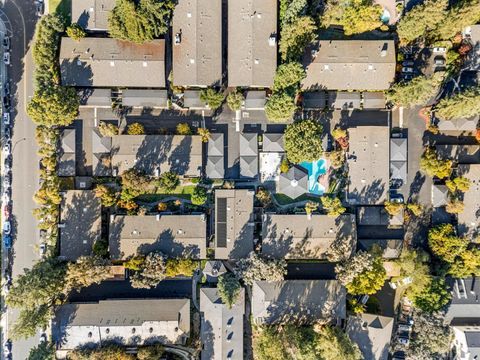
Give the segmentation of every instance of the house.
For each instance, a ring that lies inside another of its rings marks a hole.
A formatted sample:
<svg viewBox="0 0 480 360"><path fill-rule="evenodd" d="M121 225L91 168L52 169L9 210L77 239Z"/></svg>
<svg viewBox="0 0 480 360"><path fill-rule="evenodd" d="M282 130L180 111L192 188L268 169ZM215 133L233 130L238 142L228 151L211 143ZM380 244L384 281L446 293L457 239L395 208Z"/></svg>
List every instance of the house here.
<svg viewBox="0 0 480 360"><path fill-rule="evenodd" d="M218 277L226 273L227 271L226 267L225 266L222 261L214 260L209 260L211 261L207 261L202 272L206 277L207 282L211 282L210 283L218 281Z"/></svg>
<svg viewBox="0 0 480 360"><path fill-rule="evenodd" d="M221 133L214 133L210 135L207 146L207 160L205 172L207 177L213 179L223 179L225 174L224 165L224 151L225 147L224 142L224 135Z"/></svg>
<svg viewBox="0 0 480 360"><path fill-rule="evenodd" d="M321 320L337 323L346 317L346 289L336 280L287 280L283 281L272 282L262 281L254 281L252 288L252 317L254 322L258 324L264 324L285 323L294 320L303 323L311 323Z"/></svg>
<svg viewBox="0 0 480 360"><path fill-rule="evenodd" d="M84 29L92 31L108 31L108 17L111 10L115 7L116 1L114 0L71 0L71 22L76 23Z"/></svg>
<svg viewBox="0 0 480 360"><path fill-rule="evenodd" d="M57 358L65 359L67 352L81 346L99 347L104 343L114 342L120 345L135 346L158 342L166 344L184 344L190 333L190 299L126 299L110 300L96 302L80 303L71 303L60 306L56 312L52 324L52 339L57 349Z"/></svg>
<svg viewBox="0 0 480 360"><path fill-rule="evenodd" d="M393 317L388 317L365 313L358 315L350 316L347 323L346 332L351 340L358 345L363 355L363 359L378 360L389 360L389 350L394 322Z"/></svg>
<svg viewBox="0 0 480 360"><path fill-rule="evenodd" d="M456 134L461 133L463 134L468 133L475 134L478 124L479 120L479 116L474 116L474 117L466 119L465 118L459 119L446 120L442 119L436 119L438 128L440 132L450 133L454 133Z"/></svg>
<svg viewBox="0 0 480 360"><path fill-rule="evenodd" d="M470 187L463 195L464 210L457 215L458 222L457 226L458 232L460 236L468 235L468 237L474 239L479 235L480 219L480 164L460 164L457 169L458 175L467 178L470 182Z"/></svg>
<svg viewBox="0 0 480 360"><path fill-rule="evenodd" d="M279 176L279 181L278 183L277 192L285 195L291 198L291 199L295 199L308 192L308 173L303 167L294 165L285 173L281 173Z"/></svg>
<svg viewBox="0 0 480 360"><path fill-rule="evenodd" d="M225 359L240 360L244 360L243 351L244 324L245 306L245 291L242 287L235 303L230 309L222 300L217 289L218 288L204 288L200 288L201 336L202 347L201 356L201 360L221 360Z"/></svg>
<svg viewBox="0 0 480 360"><path fill-rule="evenodd" d="M111 258L115 260L123 260L138 253L145 254L155 251L161 252L169 257L178 258L206 259L206 221L204 213L198 215L150 215L146 216L132 215L112 215L110 220L109 237L109 250Z"/></svg>
<svg viewBox="0 0 480 360"><path fill-rule="evenodd" d="M323 91L314 91L312 92L307 92L303 93L303 109L306 110L324 109L327 105L327 94Z"/></svg>
<svg viewBox="0 0 480 360"><path fill-rule="evenodd" d="M122 91L122 105L127 107L138 108L157 108L164 109L168 108L168 99L167 90L141 89L126 89Z"/></svg>
<svg viewBox="0 0 480 360"><path fill-rule="evenodd" d="M262 149L263 152L277 152L282 153L285 151L284 148L284 134L282 133L265 133L262 138L263 142Z"/></svg>
<svg viewBox="0 0 480 360"><path fill-rule="evenodd" d="M307 49L304 56L303 63L306 70L306 76L301 85L303 90L361 90L378 91L388 89L394 80L396 63L395 45L393 40L320 40Z"/></svg>
<svg viewBox="0 0 480 360"><path fill-rule="evenodd" d="M110 137L106 137L102 136L97 128L92 128L92 172L93 176L103 177L104 176L112 176L111 160L112 138Z"/></svg>
<svg viewBox="0 0 480 360"><path fill-rule="evenodd" d="M386 126L360 126L348 129L349 137L349 149L347 155L348 174L349 181L347 193L347 201L353 205L371 205L382 204L386 200L389 187L389 163L390 159L389 152L390 139L389 134L389 128Z"/></svg>
<svg viewBox="0 0 480 360"><path fill-rule="evenodd" d="M103 108L107 108L111 109L112 105L112 96L111 89L82 88L78 88L77 92L80 102L80 106L83 107Z"/></svg>
<svg viewBox="0 0 480 360"><path fill-rule="evenodd" d="M432 206L435 208L445 206L449 201L449 191L446 185L434 184L432 186Z"/></svg>
<svg viewBox="0 0 480 360"><path fill-rule="evenodd" d="M387 213L384 206L380 205L376 206L360 206L356 208L357 212L357 225L362 226L391 227L403 225L403 212L401 209L396 215L392 216Z"/></svg>
<svg viewBox="0 0 480 360"><path fill-rule="evenodd" d="M205 102L200 98L201 91L197 90L185 90L183 96L183 107L192 110L204 110L209 109L209 108Z"/></svg>
<svg viewBox="0 0 480 360"><path fill-rule="evenodd" d="M352 92L340 91L336 92L330 90L328 100L328 106L333 109L348 110L360 109L361 105L361 96L360 92Z"/></svg>
<svg viewBox="0 0 480 360"><path fill-rule="evenodd" d="M236 87L267 88L272 87L277 65L277 0L228 0L228 87Z"/></svg>
<svg viewBox="0 0 480 360"><path fill-rule="evenodd" d="M475 360L480 358L480 326L478 325L473 326L469 325L464 326L452 326L453 334L453 346L455 349L455 359L462 360Z"/></svg>
<svg viewBox="0 0 480 360"><path fill-rule="evenodd" d="M363 108L366 109L383 109L386 107L386 103L385 94L382 92L363 92Z"/></svg>
<svg viewBox="0 0 480 360"><path fill-rule="evenodd" d="M153 40L143 44L138 44L131 42L122 41L111 38L89 37L77 40L67 37L62 37L59 59L62 85L80 87L102 87L113 88L118 87L165 88L165 43L163 39Z"/></svg>
<svg viewBox="0 0 480 360"><path fill-rule="evenodd" d="M383 251L382 257L385 259L396 259L400 257L402 251L403 245L403 239L358 239L358 246L359 250L367 251L367 252L371 250L374 245L379 246Z"/></svg>
<svg viewBox="0 0 480 360"><path fill-rule="evenodd" d="M445 144L435 145L435 151L438 157L444 160L451 160L457 164L480 164L480 145L467 145Z"/></svg>
<svg viewBox="0 0 480 360"><path fill-rule="evenodd" d="M350 214L344 214L334 218L327 215L313 214L309 216L302 214L292 214L288 215L272 214L264 214L262 218L262 253L265 257L280 259L310 259L323 260L328 259L331 251L337 246L342 248L342 253L348 257L348 247L352 253L356 243L356 233L355 216Z"/></svg>
<svg viewBox="0 0 480 360"><path fill-rule="evenodd" d="M147 174L157 176L162 172L172 171L181 176L188 177L200 177L202 168L202 141L200 136L194 135L119 135L112 137L112 151L111 162L114 174L121 174L125 171L134 168Z"/></svg>
<svg viewBox="0 0 480 360"><path fill-rule="evenodd" d="M61 136L61 145L57 167L57 172L58 176L75 176L76 172L76 136L75 129L63 129Z"/></svg>
<svg viewBox="0 0 480 360"><path fill-rule="evenodd" d="M480 25L472 25L466 27L463 32L464 39L468 41L472 45L472 49L467 55L464 67L464 69L472 71L480 71Z"/></svg>
<svg viewBox="0 0 480 360"><path fill-rule="evenodd" d="M239 189L216 189L215 194L215 259L240 259L246 257L253 250L254 242L253 203L254 205L254 192L249 190Z"/></svg>
<svg viewBox="0 0 480 360"><path fill-rule="evenodd" d="M240 178L256 178L258 175L258 135L255 133L241 133L240 136L239 146L240 158Z"/></svg>
<svg viewBox="0 0 480 360"><path fill-rule="evenodd" d="M391 138L390 141L390 179L398 182L402 185L407 184L407 163L408 159L407 154L407 138Z"/></svg>
<svg viewBox="0 0 480 360"><path fill-rule="evenodd" d="M266 102L266 91L254 90L250 90L252 91L248 91L244 102L244 109L247 110L264 110Z"/></svg>
<svg viewBox="0 0 480 360"><path fill-rule="evenodd" d="M172 27L173 76L173 86L192 87L220 86L222 81L222 0L179 0L175 7L173 14Z"/></svg>
<svg viewBox="0 0 480 360"><path fill-rule="evenodd" d="M92 254L92 248L95 242L101 240L101 204L100 199L96 197L94 190L68 190L63 193L60 208L59 233L60 243L60 258L69 261L75 261L82 256L88 256Z"/></svg>

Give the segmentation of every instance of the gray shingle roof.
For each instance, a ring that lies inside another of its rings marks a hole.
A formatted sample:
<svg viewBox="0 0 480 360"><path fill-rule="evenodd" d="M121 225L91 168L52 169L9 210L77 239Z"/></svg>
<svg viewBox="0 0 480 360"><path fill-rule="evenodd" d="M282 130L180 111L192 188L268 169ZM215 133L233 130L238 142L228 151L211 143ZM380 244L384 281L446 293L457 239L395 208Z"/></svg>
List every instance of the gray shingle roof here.
<svg viewBox="0 0 480 360"><path fill-rule="evenodd" d="M394 162L390 162L390 167L391 179L402 180L404 184L405 183L407 182L407 162L405 161L392 161Z"/></svg>
<svg viewBox="0 0 480 360"><path fill-rule="evenodd" d="M394 138L390 139L390 161L407 161L407 139L405 138Z"/></svg>
<svg viewBox="0 0 480 360"><path fill-rule="evenodd" d="M441 131L464 131L475 132L479 121L479 116L474 117L469 119L460 119L448 120L438 119L438 129Z"/></svg>
<svg viewBox="0 0 480 360"><path fill-rule="evenodd" d="M448 195L449 191L447 187L444 185L439 185L435 184L433 185L432 186L432 205L434 208L444 206L448 203Z"/></svg>
<svg viewBox="0 0 480 360"><path fill-rule="evenodd" d="M98 129L93 128L92 131L92 147L93 153L110 153L111 149L112 139L111 137L103 137L100 133Z"/></svg>
<svg viewBox="0 0 480 360"><path fill-rule="evenodd" d="M385 96L383 92L363 92L363 108L368 109L384 109L386 105L386 103Z"/></svg>
<svg viewBox="0 0 480 360"><path fill-rule="evenodd" d="M104 31L108 30L108 19L109 13L115 6L116 0L72 0L71 5L71 17L72 23L76 23L85 29L89 30Z"/></svg>
<svg viewBox="0 0 480 360"><path fill-rule="evenodd" d="M124 106L135 107L158 108L167 108L168 104L168 96L166 90L158 90L136 89L127 89L123 90L122 97L122 103Z"/></svg>
<svg viewBox="0 0 480 360"><path fill-rule="evenodd" d="M252 288L252 315L255 322L268 324L277 323L284 323L296 319L308 323L312 323L319 319L326 320L335 320L338 318L344 319L346 316L346 290L337 280L287 280L277 282L255 281Z"/></svg>
<svg viewBox="0 0 480 360"><path fill-rule="evenodd" d="M239 144L240 148L240 177L253 178L258 176L258 135L255 133L242 133L240 136L240 140Z"/></svg>
<svg viewBox="0 0 480 360"><path fill-rule="evenodd" d="M265 106L266 102L266 92L264 91L248 91L245 100L245 109L248 110L263 110Z"/></svg>
<svg viewBox="0 0 480 360"><path fill-rule="evenodd" d="M332 245L341 243L350 248L350 253L354 250L356 239L356 235L355 216L349 214L341 215L337 218L333 218L326 215L314 214L309 217L303 214L288 215L264 214L262 220L262 254L268 257L274 258L301 259L326 259L329 251ZM344 250L346 256L348 251Z"/></svg>
<svg viewBox="0 0 480 360"><path fill-rule="evenodd" d="M75 176L76 172L76 136L75 129L64 129L62 132L61 141L61 145L60 156L58 160L57 168L57 172L59 176Z"/></svg>
<svg viewBox="0 0 480 360"><path fill-rule="evenodd" d="M321 40L305 52L304 63L307 73L306 77L302 82L302 89L360 90L387 90L394 79L396 62L394 40Z"/></svg>
<svg viewBox="0 0 480 360"><path fill-rule="evenodd" d="M217 277L227 272L227 270L225 266L222 261L216 260L211 260L206 262L205 266L202 272L206 275L212 277Z"/></svg>
<svg viewBox="0 0 480 360"><path fill-rule="evenodd" d="M288 196L292 199L295 199L300 196L308 192L308 173L302 168L298 166L292 166L287 173L281 173L279 179L278 192Z"/></svg>
<svg viewBox="0 0 480 360"><path fill-rule="evenodd" d="M112 103L111 93L111 89L101 89L83 88L78 90L80 101L80 105L85 106L111 107Z"/></svg>
<svg viewBox="0 0 480 360"><path fill-rule="evenodd" d="M435 145L435 150L439 157L443 159L452 160L458 164L473 164L480 163L480 145L462 145L448 144L446 145Z"/></svg>
<svg viewBox="0 0 480 360"><path fill-rule="evenodd" d="M139 345L151 339L160 339L166 343L182 343L189 336L190 328L190 299L123 299L121 300L106 300L93 303L74 303L62 305L57 311L53 322L52 331L53 340L57 345L59 350L72 350L82 345L90 343L98 344L109 340L118 342L121 338L126 345Z"/></svg>
<svg viewBox="0 0 480 360"><path fill-rule="evenodd" d="M469 33L468 38L473 48L467 55L465 63L465 67L473 71L477 71L480 70L480 25L471 25L466 30L470 30Z"/></svg>
<svg viewBox="0 0 480 360"><path fill-rule="evenodd" d="M208 156L224 156L224 135L221 133L211 133L210 136L208 143Z"/></svg>
<svg viewBox="0 0 480 360"><path fill-rule="evenodd" d="M138 253L146 254L152 251L159 251L170 257L188 257L196 259L202 259L206 258L206 227L205 214L199 215L170 215L128 216L118 215L112 218L110 223L109 246L111 258L117 260L124 259L131 255Z"/></svg>
<svg viewBox="0 0 480 360"><path fill-rule="evenodd" d="M91 255L93 243L101 238L101 203L92 190L69 190L63 194L60 209L60 223L63 224L60 229L60 257L68 261L75 261L81 256L86 256Z"/></svg>
<svg viewBox="0 0 480 360"><path fill-rule="evenodd" d="M223 179L225 174L224 167L224 157L222 156L208 156L207 158L206 169L205 167L206 176L211 179Z"/></svg>
<svg viewBox="0 0 480 360"><path fill-rule="evenodd" d="M258 175L258 157L256 156L241 156L240 159L240 178L256 178Z"/></svg>
<svg viewBox="0 0 480 360"><path fill-rule="evenodd" d="M317 92L307 92L303 93L303 108L306 109L322 109L326 107L327 103L327 96L325 92L326 91L319 91Z"/></svg>
<svg viewBox="0 0 480 360"><path fill-rule="evenodd" d="M175 7L172 24L173 78L173 83L177 86L203 86L220 85L222 77L222 0L179 0ZM177 33L180 43L176 42Z"/></svg>
<svg viewBox="0 0 480 360"><path fill-rule="evenodd" d="M451 290L452 298L445 315L445 321L449 324L453 319L457 326L470 320L474 319L478 322L480 311L480 304L478 300L478 294L480 294L480 281L475 278L470 277L462 279L449 279L448 284Z"/></svg>
<svg viewBox="0 0 480 360"><path fill-rule="evenodd" d="M134 87L165 88L165 40L156 40L143 44L139 44L108 38L88 37L77 41L64 36L61 41L61 46L59 59L60 65L62 85L82 87Z"/></svg>
<svg viewBox="0 0 480 360"><path fill-rule="evenodd" d="M263 134L263 143L262 150L265 152L284 152L284 137L283 133L267 133Z"/></svg>
<svg viewBox="0 0 480 360"><path fill-rule="evenodd" d="M223 303L216 288L200 288L200 310L202 314L201 325L201 340L203 345L201 355L201 360L222 360L226 359L237 360L243 360L243 341L244 333L243 328L245 309L245 290L242 288L234 305L230 308Z"/></svg>
<svg viewBox="0 0 480 360"><path fill-rule="evenodd" d="M277 0L228 0L228 86L233 87L239 86L246 87L272 87L277 63Z"/></svg>
<svg viewBox="0 0 480 360"><path fill-rule="evenodd" d="M374 245L378 245L383 251L383 258L390 259L394 259L399 257L401 253L403 246L403 239L359 239L358 244L360 249L365 251L369 251Z"/></svg>
<svg viewBox="0 0 480 360"><path fill-rule="evenodd" d="M339 92L329 91L329 106L330 108L346 110L359 109L361 101L360 92L347 92L337 91Z"/></svg>
<svg viewBox="0 0 480 360"><path fill-rule="evenodd" d="M457 227L460 236L467 235L472 238L476 238L479 234L480 222L480 164L474 164L470 165L460 164L458 167L458 173L470 180L470 188L463 194L464 211L457 215L458 221Z"/></svg>
<svg viewBox="0 0 480 360"><path fill-rule="evenodd" d="M206 103L201 100L200 97L200 91L198 90L185 90L183 100L184 98L184 102L183 106L184 108L197 109L207 109Z"/></svg>

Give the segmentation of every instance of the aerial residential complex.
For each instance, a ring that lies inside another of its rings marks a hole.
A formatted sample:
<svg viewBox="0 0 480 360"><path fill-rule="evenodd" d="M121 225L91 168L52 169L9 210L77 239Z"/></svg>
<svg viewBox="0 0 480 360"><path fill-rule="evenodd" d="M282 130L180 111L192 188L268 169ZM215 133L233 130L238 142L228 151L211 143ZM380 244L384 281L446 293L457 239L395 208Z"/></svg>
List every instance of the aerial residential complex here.
<svg viewBox="0 0 480 360"><path fill-rule="evenodd" d="M480 356L480 317L479 312L480 240L480 6L477 1L326 1L320 2L260 0L72 0L68 2L16 0L21 3L17 11L8 0L0 11L2 106L2 250L2 359L83 359L294 360L298 359L387 360L429 359L472 360Z"/></svg>

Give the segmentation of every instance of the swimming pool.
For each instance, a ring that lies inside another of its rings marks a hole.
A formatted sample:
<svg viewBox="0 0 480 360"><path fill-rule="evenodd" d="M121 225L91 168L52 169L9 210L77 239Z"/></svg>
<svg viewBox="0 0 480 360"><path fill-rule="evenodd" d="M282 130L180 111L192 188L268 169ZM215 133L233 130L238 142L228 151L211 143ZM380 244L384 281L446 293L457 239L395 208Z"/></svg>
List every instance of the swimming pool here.
<svg viewBox="0 0 480 360"><path fill-rule="evenodd" d="M326 174L327 170L327 163L325 159L320 159L313 162L303 162L299 164L303 168L308 171L308 189L310 193L317 195L322 195L325 191L325 187L318 182L319 176Z"/></svg>

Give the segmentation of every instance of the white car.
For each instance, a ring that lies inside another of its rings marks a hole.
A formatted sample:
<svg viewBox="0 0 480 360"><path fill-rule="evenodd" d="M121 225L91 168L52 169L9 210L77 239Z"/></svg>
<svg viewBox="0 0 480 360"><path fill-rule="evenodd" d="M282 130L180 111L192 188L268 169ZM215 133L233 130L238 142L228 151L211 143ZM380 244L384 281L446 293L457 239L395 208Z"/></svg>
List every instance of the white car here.
<svg viewBox="0 0 480 360"><path fill-rule="evenodd" d="M6 52L5 54L4 52L3 60L6 65L10 65L10 53Z"/></svg>
<svg viewBox="0 0 480 360"><path fill-rule="evenodd" d="M6 142L3 147L3 151L5 156L7 156L11 154L11 144L10 142Z"/></svg>
<svg viewBox="0 0 480 360"><path fill-rule="evenodd" d="M4 51L9 51L10 49L10 37L5 36L3 39L3 43Z"/></svg>
<svg viewBox="0 0 480 360"><path fill-rule="evenodd" d="M6 125L10 125L10 113L6 112L4 113L3 114L3 123Z"/></svg>
<svg viewBox="0 0 480 360"><path fill-rule="evenodd" d="M446 48L444 47L434 47L433 50L433 52L440 53L444 53L446 52Z"/></svg>
<svg viewBox="0 0 480 360"><path fill-rule="evenodd" d="M3 231L4 235L9 235L11 231L11 226L10 221L4 221L3 226Z"/></svg>
<svg viewBox="0 0 480 360"><path fill-rule="evenodd" d="M44 256L46 254L47 246L46 248L46 243L41 243L39 247L39 251L41 256Z"/></svg>
<svg viewBox="0 0 480 360"><path fill-rule="evenodd" d="M411 67L403 67L402 70L403 73L411 73L413 72L413 68Z"/></svg>

